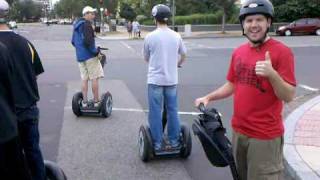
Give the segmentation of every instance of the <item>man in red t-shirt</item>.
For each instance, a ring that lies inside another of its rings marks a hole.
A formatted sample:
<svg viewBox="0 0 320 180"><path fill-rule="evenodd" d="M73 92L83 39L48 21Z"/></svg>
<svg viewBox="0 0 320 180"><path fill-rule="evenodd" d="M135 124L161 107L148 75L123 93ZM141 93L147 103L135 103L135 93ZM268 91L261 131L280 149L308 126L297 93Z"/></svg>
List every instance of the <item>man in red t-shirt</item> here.
<svg viewBox="0 0 320 180"><path fill-rule="evenodd" d="M243 30L243 34L248 38L249 42L238 47L233 53L227 77L227 82L221 87L205 96L195 100L196 107L201 103L207 104L212 101L228 97L233 94L234 102L234 113L232 119L233 136L232 141L233 152L236 162L238 172L241 180L255 180L260 179L275 180L279 180L283 169L283 138L284 130L281 113L283 106L283 102L289 102L294 98L296 82L294 74L294 58L290 49L280 42L269 37L267 33L272 22L273 16L273 5L267 0L247 0L241 8L239 17Z"/></svg>

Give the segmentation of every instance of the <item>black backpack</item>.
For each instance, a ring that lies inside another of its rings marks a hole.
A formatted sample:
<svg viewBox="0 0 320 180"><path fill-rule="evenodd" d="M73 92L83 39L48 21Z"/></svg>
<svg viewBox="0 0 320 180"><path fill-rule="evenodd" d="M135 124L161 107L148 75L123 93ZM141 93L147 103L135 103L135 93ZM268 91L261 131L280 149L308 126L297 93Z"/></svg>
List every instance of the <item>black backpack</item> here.
<svg viewBox="0 0 320 180"><path fill-rule="evenodd" d="M200 110L204 113L200 114L193 124L192 127L194 133L199 139L201 143L207 157L211 164L216 167L225 167L229 165L234 179L239 179L233 155L231 143L226 135L226 130L223 126L221 119L221 116L217 110L213 108L211 109L204 109Z"/></svg>
<svg viewBox="0 0 320 180"><path fill-rule="evenodd" d="M200 114L195 122L192 127L195 134L198 136L201 143L209 161L216 167L225 167L231 163L228 162L233 161L232 150L231 144L229 140L226 136L226 130L223 126L220 116L216 109L211 109L204 113L205 114Z"/></svg>

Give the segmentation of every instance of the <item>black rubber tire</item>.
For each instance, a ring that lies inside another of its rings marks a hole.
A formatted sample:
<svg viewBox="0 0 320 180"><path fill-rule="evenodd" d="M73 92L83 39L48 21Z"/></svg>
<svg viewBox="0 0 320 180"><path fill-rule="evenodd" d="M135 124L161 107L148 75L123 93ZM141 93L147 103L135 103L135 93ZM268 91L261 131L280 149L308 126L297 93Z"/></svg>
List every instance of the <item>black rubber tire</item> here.
<svg viewBox="0 0 320 180"><path fill-rule="evenodd" d="M83 98L82 92L78 92L73 96L72 103L72 107L73 113L77 116L81 116L82 114L81 110L80 109L80 104Z"/></svg>
<svg viewBox="0 0 320 180"><path fill-rule="evenodd" d="M181 126L181 130L183 141L183 146L180 152L180 157L183 158L188 158L190 156L192 148L192 141L190 129L185 125L183 123Z"/></svg>
<svg viewBox="0 0 320 180"><path fill-rule="evenodd" d="M107 63L106 59L106 55L105 54L100 52L101 55L100 60L100 62L103 69L106 63Z"/></svg>
<svg viewBox="0 0 320 180"><path fill-rule="evenodd" d="M141 127L140 125L138 141L139 155L140 159L144 162L147 162L152 159L153 152L153 148L151 140L151 136L150 131L148 126L146 126L142 125Z"/></svg>
<svg viewBox="0 0 320 180"><path fill-rule="evenodd" d="M55 163L47 160L44 161L46 173L47 178L46 176L46 179L49 180L67 180L67 178L65 174L61 168Z"/></svg>
<svg viewBox="0 0 320 180"><path fill-rule="evenodd" d="M105 92L107 93L103 94L101 99L102 99L100 110L101 111L101 115L106 118L110 116L112 112L112 107L113 103L112 96L110 92Z"/></svg>

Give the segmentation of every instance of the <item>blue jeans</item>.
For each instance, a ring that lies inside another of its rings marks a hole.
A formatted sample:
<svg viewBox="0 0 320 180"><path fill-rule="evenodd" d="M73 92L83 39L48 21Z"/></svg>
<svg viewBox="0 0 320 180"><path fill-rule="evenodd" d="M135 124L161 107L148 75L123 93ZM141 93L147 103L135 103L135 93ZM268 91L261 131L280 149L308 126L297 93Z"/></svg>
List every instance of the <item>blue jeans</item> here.
<svg viewBox="0 0 320 180"><path fill-rule="evenodd" d="M179 143L180 137L179 138L180 132L180 123L178 115L177 85L169 86L160 86L152 84L148 84L148 89L149 111L148 122L149 122L151 134L154 145L156 149L161 147L163 134L162 120L163 104L164 101L167 112L167 123L168 139L171 144L175 144Z"/></svg>
<svg viewBox="0 0 320 180"><path fill-rule="evenodd" d="M39 123L39 111L36 105L34 105L27 109L19 110L18 111L18 124L19 134L21 142L22 147L25 154L26 159L33 178L33 180L42 180L46 179L44 162L42 154L40 149L39 142L40 137L39 136L38 121Z"/></svg>

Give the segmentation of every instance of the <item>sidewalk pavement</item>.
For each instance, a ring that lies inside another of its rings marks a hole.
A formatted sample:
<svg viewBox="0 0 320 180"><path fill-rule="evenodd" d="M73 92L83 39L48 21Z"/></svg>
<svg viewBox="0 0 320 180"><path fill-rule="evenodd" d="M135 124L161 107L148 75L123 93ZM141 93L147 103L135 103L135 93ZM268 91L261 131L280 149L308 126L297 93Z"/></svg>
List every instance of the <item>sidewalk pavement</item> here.
<svg viewBox="0 0 320 180"><path fill-rule="evenodd" d="M287 117L285 121L284 152L286 170L290 176L298 180L320 180L320 95L318 95L305 103L301 105L291 113Z"/></svg>

